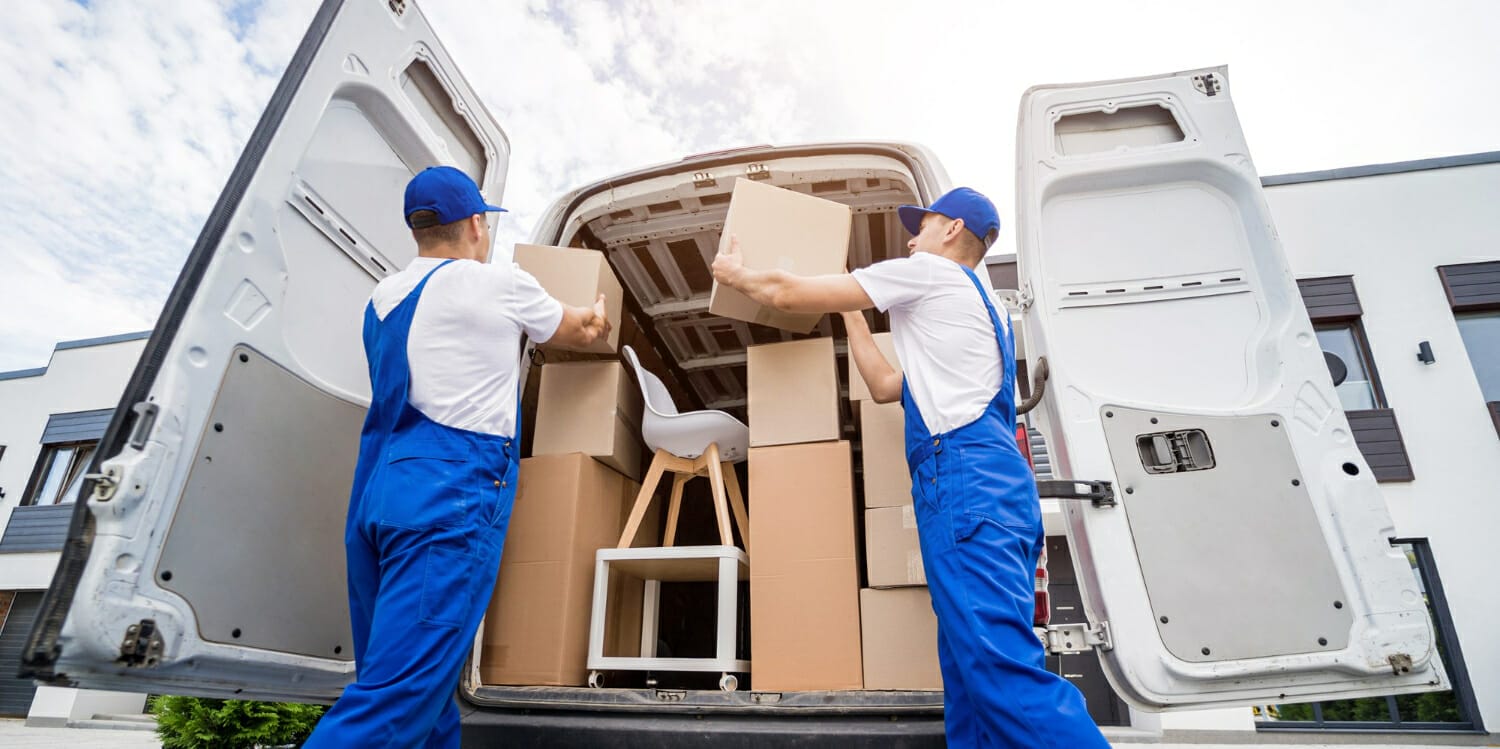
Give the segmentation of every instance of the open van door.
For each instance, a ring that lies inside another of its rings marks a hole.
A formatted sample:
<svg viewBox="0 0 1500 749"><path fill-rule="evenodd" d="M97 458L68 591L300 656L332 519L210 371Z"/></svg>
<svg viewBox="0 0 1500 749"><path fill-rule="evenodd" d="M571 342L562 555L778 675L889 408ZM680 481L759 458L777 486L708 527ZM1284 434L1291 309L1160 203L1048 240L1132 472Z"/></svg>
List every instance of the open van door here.
<svg viewBox="0 0 1500 749"><path fill-rule="evenodd" d="M1446 681L1419 585L1402 551L1390 544L1394 526L1374 477L1353 438L1267 208L1230 96L1225 67L1155 77L1030 89L1021 100L1018 137L1018 257L1027 352L1034 373L1043 357L1050 375L1038 416L1058 476L1109 482L1088 501L1061 502L1089 625L1065 639L1093 643L1118 694L1142 709L1327 700L1445 688Z"/></svg>
<svg viewBox="0 0 1500 749"><path fill-rule="evenodd" d="M423 167L447 163L466 171L495 202L503 186L510 145L415 6L403 0L328 0L318 11L199 236L114 416L77 504L63 556L23 655L23 672L56 684L144 692L309 700L333 700L353 675L343 544L344 518L369 387L361 340L363 307L374 284L416 255L401 213L404 184Z"/></svg>

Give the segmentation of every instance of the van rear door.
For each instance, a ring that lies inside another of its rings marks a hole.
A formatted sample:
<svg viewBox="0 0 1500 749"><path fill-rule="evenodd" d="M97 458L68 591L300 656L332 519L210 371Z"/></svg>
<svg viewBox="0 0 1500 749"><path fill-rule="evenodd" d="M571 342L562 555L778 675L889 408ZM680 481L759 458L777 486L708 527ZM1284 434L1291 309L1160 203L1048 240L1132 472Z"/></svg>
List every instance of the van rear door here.
<svg viewBox="0 0 1500 749"><path fill-rule="evenodd" d="M405 265L416 252L400 214L404 184L427 165L452 164L473 176L493 203L503 188L510 145L414 4L396 0L328 0L318 11L195 244L121 401L75 509L69 540L23 657L25 672L57 684L147 692L312 700L334 698L354 674L344 575L343 520L369 388L361 341L362 313L374 283Z"/></svg>
<svg viewBox="0 0 1500 749"><path fill-rule="evenodd" d="M1392 547L1393 525L1379 488L1353 439L1270 216L1234 109L1226 68L1216 68L1156 77L1030 89L1021 102L1018 137L1018 246L1025 336L1033 372L1044 357L1050 370L1046 399L1036 413L1058 475L1111 482L1114 502L1062 501L1091 631L1071 639L1094 641L1115 690L1142 709L1338 699L1443 688L1446 682L1421 591L1402 551Z"/></svg>

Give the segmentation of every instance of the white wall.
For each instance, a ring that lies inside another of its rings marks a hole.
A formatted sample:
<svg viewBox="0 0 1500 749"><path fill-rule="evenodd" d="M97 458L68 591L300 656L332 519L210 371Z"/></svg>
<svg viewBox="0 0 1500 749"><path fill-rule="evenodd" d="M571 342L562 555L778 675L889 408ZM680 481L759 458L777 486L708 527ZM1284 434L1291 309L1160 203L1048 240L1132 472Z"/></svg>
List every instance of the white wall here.
<svg viewBox="0 0 1500 749"><path fill-rule="evenodd" d="M19 504L40 451L40 437L51 414L115 407L147 341L142 339L55 351L45 374L41 375L0 381L0 444L7 447L0 459L0 486L7 495L0 502L0 532L9 520L11 510ZM0 568L6 567L8 555L0 555Z"/></svg>
<svg viewBox="0 0 1500 749"><path fill-rule="evenodd" d="M91 720L97 715L125 715L143 713L147 695L131 693L40 686L35 695L26 720L27 726L60 727L72 722Z"/></svg>
<svg viewBox="0 0 1500 749"><path fill-rule="evenodd" d="M1295 275L1300 278L1351 274L1364 312L1362 320L1388 404L1395 412L1416 480L1381 484L1394 518L1396 535L1429 539L1483 718L1492 731L1500 722L1500 642L1492 636L1500 619L1500 585L1493 571L1500 559L1494 534L1500 527L1500 445L1435 267L1440 265L1500 260L1500 163L1269 187L1268 201ZM1430 342L1437 362L1426 366L1416 359L1419 341Z"/></svg>

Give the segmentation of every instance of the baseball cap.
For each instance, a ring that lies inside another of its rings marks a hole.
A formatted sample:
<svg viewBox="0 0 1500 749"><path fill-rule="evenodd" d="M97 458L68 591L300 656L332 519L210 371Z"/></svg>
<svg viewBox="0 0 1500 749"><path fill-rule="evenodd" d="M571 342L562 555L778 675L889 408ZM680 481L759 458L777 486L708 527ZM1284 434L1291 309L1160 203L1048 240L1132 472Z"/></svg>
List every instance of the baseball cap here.
<svg viewBox="0 0 1500 749"><path fill-rule="evenodd" d="M504 212L505 209L487 203L473 180L463 172L451 166L438 166L425 169L410 180L405 191L405 206L403 214L409 228L427 228L413 226L411 217L414 212L425 210L434 212L437 216L437 224L448 224L483 212Z"/></svg>
<svg viewBox="0 0 1500 749"><path fill-rule="evenodd" d="M992 246L998 235L1000 220L994 204L982 194L970 188L959 186L940 197L928 208L912 205L901 205L898 209L898 214L905 228L913 235L920 233L922 220L925 215L935 213L954 219L962 219L965 227L982 241L986 248Z"/></svg>

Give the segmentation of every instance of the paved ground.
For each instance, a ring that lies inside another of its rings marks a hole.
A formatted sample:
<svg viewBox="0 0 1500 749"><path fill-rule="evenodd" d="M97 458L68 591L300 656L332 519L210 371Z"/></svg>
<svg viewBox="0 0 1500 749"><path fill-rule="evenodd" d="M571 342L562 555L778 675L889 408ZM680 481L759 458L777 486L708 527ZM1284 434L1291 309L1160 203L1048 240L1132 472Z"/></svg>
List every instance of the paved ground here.
<svg viewBox="0 0 1500 749"><path fill-rule="evenodd" d="M0 747L20 749L63 747L70 749L159 749L161 745L153 732L141 731L70 728L27 728L21 720L0 720ZM1118 746L1128 749L1135 747L1162 749L1242 749L1246 746L1270 746L1274 744L1252 740L1245 743L1200 743L1184 744L1130 743L1118 742ZM1350 749L1350 742L1290 744L1277 742L1274 746L1284 749ZM1454 743L1426 744L1420 746L1500 746L1482 737L1455 738ZM1374 744L1364 743L1373 737L1360 737L1359 749L1409 749L1419 744L1399 743L1393 736L1392 743Z"/></svg>

